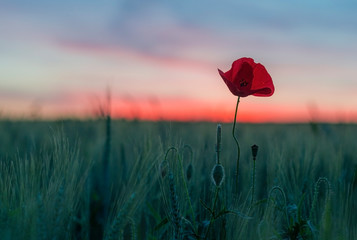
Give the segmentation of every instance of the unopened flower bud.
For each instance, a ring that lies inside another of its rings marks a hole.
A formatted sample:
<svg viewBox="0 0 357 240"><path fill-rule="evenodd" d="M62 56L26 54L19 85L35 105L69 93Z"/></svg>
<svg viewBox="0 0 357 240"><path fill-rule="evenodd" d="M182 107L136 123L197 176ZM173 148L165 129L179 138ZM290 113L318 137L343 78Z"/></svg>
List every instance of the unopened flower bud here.
<svg viewBox="0 0 357 240"><path fill-rule="evenodd" d="M216 187L220 187L223 182L225 177L225 173L224 168L221 164L216 164L212 170L211 174L211 178Z"/></svg>
<svg viewBox="0 0 357 240"><path fill-rule="evenodd" d="M258 146L254 144L255 145L251 146L252 152L253 160L255 160L257 155L258 150Z"/></svg>
<svg viewBox="0 0 357 240"><path fill-rule="evenodd" d="M191 177L192 179L193 171L193 167L191 163L190 163L187 168L186 171L186 176L188 181L190 181Z"/></svg>

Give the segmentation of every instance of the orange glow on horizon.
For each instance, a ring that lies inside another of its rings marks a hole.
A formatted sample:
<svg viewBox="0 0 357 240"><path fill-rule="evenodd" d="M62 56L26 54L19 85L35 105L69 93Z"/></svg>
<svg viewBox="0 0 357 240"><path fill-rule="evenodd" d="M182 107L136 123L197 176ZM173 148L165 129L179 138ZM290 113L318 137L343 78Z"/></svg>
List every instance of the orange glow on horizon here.
<svg viewBox="0 0 357 240"><path fill-rule="evenodd" d="M134 119L154 121L160 120L177 121L198 121L221 122L233 122L234 118L235 102L229 103L209 103L192 100L172 99L161 102L147 102L143 101L139 103L119 103L113 104L112 115L115 118ZM241 102L239 106L237 117L237 122L260 123L270 122L274 123L305 122L357 122L357 113L338 113L330 111L321 111L317 116L310 113L308 107L278 106L257 105L247 102Z"/></svg>
<svg viewBox="0 0 357 240"><path fill-rule="evenodd" d="M235 101L231 97L232 102L226 100L221 102L179 98L164 98L148 97L137 98L130 96L113 96L111 102L111 114L113 118L118 119L157 121L199 121L220 122L225 123L234 121ZM342 122L357 122L357 111L341 112L323 109L317 109L312 112L311 107L307 106L272 105L269 100L258 103L255 103L244 97L244 101L240 101L237 118L237 122L260 123L264 123L268 122L275 123L306 122L329 122L333 123ZM21 102L8 105L8 109L2 109L2 113L0 117L20 118L24 119L29 118L47 119L70 118L79 118L83 119L96 117L100 116L102 110L106 108L105 98L100 98L88 97L88 94L68 94L64 95L55 102L43 102L29 103ZM17 111L9 111L13 109Z"/></svg>

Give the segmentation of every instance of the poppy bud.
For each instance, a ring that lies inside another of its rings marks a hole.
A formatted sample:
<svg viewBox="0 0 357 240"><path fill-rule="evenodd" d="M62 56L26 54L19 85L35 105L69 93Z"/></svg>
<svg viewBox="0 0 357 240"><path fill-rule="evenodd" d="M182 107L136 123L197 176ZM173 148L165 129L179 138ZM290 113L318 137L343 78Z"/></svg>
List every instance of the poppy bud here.
<svg viewBox="0 0 357 240"><path fill-rule="evenodd" d="M253 159L254 161L256 158L258 150L258 146L254 144L255 145L251 146L252 153Z"/></svg>
<svg viewBox="0 0 357 240"><path fill-rule="evenodd" d="M191 177L192 179L193 171L193 167L191 163L190 163L187 168L186 171L186 176L188 181L190 181Z"/></svg>
<svg viewBox="0 0 357 240"><path fill-rule="evenodd" d="M220 164L216 164L212 170L211 177L212 180L215 185L215 186L220 187L224 180L225 176L225 172L223 166Z"/></svg>

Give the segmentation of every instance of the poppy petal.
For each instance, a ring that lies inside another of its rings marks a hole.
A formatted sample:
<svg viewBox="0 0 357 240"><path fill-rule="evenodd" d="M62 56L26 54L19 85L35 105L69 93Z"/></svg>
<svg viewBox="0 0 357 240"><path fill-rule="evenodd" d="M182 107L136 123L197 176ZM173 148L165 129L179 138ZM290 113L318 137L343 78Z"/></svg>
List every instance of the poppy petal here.
<svg viewBox="0 0 357 240"><path fill-rule="evenodd" d="M252 85L252 90L256 90L258 91L252 95L257 96L272 96L275 90L271 77L263 65L258 63L255 67L253 73L254 71L254 79Z"/></svg>
<svg viewBox="0 0 357 240"><path fill-rule="evenodd" d="M219 69L218 70L218 71L220 75L229 89L233 95L243 97L245 97L251 94L253 93L248 93L240 91L233 82L229 80L226 76L228 72L224 73Z"/></svg>

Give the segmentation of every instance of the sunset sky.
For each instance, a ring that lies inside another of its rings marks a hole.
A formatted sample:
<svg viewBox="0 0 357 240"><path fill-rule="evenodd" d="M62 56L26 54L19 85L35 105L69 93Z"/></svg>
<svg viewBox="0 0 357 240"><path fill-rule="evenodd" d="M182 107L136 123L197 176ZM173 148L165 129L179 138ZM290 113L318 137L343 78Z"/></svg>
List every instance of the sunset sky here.
<svg viewBox="0 0 357 240"><path fill-rule="evenodd" d="M269 1L165 0L68 0L56 1L0 0L0 117L34 117L49 118L69 116L90 117L105 100L106 89L110 88L112 99L112 112L114 117L150 119L232 121L236 100L219 76L217 68L225 71L229 70L233 61L241 57L251 57L264 65L272 77L275 87L275 94L269 98L248 96L240 100L238 121L262 122L315 121L349 122L357 120L357 2L329 0L299 1L273 0Z"/></svg>

